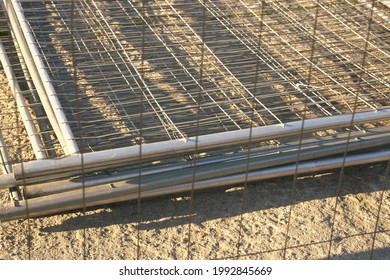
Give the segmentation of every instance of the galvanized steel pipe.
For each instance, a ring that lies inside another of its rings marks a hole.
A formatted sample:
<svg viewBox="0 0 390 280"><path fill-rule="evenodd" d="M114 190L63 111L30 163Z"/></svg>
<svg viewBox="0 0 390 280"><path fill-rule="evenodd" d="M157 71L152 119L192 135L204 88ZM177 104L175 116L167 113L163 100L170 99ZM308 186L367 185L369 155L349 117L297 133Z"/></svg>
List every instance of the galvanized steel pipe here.
<svg viewBox="0 0 390 280"><path fill-rule="evenodd" d="M26 59L26 50L24 50L24 57L34 82L40 94L41 100L52 124L54 129L58 125L57 133L62 135L62 138L61 144L64 150L68 154L73 154L79 152L78 147L63 110L49 76L47 72L38 49L26 20L20 2L13 0L5 1L6 10L11 9L15 12L17 22L13 22L12 15L10 18L14 28L15 34L18 38L19 42L22 37L25 41L33 61ZM44 89L44 93L39 90L40 83ZM53 125L54 120L50 116L51 112L57 123ZM24 48L23 44L19 44L23 53ZM19 33L18 28L21 28L23 34ZM36 76L34 72L34 70L38 71ZM9 1L12 6L7 5ZM14 27L16 23L18 26Z"/></svg>
<svg viewBox="0 0 390 280"><path fill-rule="evenodd" d="M302 121L295 121L279 125L272 125L253 128L250 135L250 129L246 129L199 136L198 138L192 137L186 141L180 140L172 140L142 145L142 157L144 160L151 159L158 159L164 156L171 156L194 152L196 138L198 141L198 151L221 147L248 143L251 134L252 141L261 141L301 134ZM81 154L77 154L61 158L41 160L23 163L23 170L20 164L14 164L14 177L15 181L23 178L27 178L44 176L49 174L53 177L59 178L64 177L64 172L72 171L81 174ZM83 165L85 169L106 169L113 165L134 163L138 161L140 151L139 146L126 147L88 153L83 153ZM304 124L304 133L346 126L350 125L353 114L348 114L306 120ZM354 114L354 124L365 123L376 121L385 120L390 118L390 108L384 108L377 111L362 112Z"/></svg>
<svg viewBox="0 0 390 280"><path fill-rule="evenodd" d="M253 151L248 160L247 153L242 153L242 158L236 158L236 155L225 155L224 159L213 163L212 159L206 158L204 162L198 159L196 169L196 180L203 180L220 177L224 177L230 175L245 172L247 167L249 171L264 169L291 163L296 162L298 155L297 148L291 150L271 149L259 152ZM26 186L24 193L29 198L47 195L88 187L104 184L114 184L119 181L128 180L136 182L140 174L138 170L132 170L112 175L78 178L57 181ZM193 168L192 163L183 163L153 168L144 168L141 173L143 190L155 189L178 184L191 182L192 178ZM299 160L303 161L341 154L345 151L346 143L325 143L302 149L299 155ZM390 134L360 139L352 139L348 147L348 152L380 147L390 143Z"/></svg>
<svg viewBox="0 0 390 280"><path fill-rule="evenodd" d="M344 157L338 157L299 163L298 168L296 168L296 164L292 164L266 169L233 175L207 180L175 185L163 188L144 191L141 185L141 198L144 198L182 192L191 190L193 185L196 190L205 188L242 183L246 179L249 181L255 181L277 177L294 175L296 171L300 174L339 168L343 166L350 166L390 160L390 149L376 152L346 156L345 160ZM115 184L114 188L108 185L86 188L84 191L78 190L31 199L28 200L29 217L36 217L63 211L78 209L83 207L84 203L87 207L136 199L138 198L138 185L125 182ZM0 220L5 221L27 217L26 201L21 201L20 206L4 205L0 206Z"/></svg>
<svg viewBox="0 0 390 280"><path fill-rule="evenodd" d="M23 123L25 127L32 147L35 155L37 159L43 159L47 158L42 142L33 123L32 118L22 94L21 95L21 90L13 72L10 62L3 44L0 41L0 59L9 84L14 96Z"/></svg>

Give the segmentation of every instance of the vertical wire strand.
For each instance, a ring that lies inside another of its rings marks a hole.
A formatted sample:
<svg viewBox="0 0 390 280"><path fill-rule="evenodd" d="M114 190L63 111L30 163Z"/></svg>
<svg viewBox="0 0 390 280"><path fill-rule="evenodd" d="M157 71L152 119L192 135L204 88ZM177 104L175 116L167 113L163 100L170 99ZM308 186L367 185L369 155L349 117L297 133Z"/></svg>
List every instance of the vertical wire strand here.
<svg viewBox="0 0 390 280"><path fill-rule="evenodd" d="M193 162L192 175L191 191L190 195L189 208L188 238L187 251L187 259L190 260L192 259L191 250L191 244L193 217L194 208L196 171L197 166L198 148L198 142L200 130L200 115L202 98L203 86L203 78L204 64L205 48L206 18L206 10L205 6L207 0L203 0L202 7L202 24L201 45L201 53L199 71L199 76L198 91L196 103L197 104L196 111L197 112L196 117L195 142Z"/></svg>
<svg viewBox="0 0 390 280"><path fill-rule="evenodd" d="M83 228L82 226L83 234L83 241L82 245L83 253L83 259L86 260L87 258L87 234L86 229L87 225L86 204L85 179L84 154L83 156L84 150L81 122L81 113L80 115L81 108L79 95L78 88L78 74L76 54L76 41L75 17L77 12L77 8L74 0L71 1L70 21L71 53L73 70L73 75L74 93L76 101L75 107L79 138L80 160L81 177L82 191L82 220Z"/></svg>
<svg viewBox="0 0 390 280"><path fill-rule="evenodd" d="M327 258L330 259L332 250L336 219L338 206L340 198L341 193L342 185L344 178L346 158L348 153L352 132L354 126L354 122L355 116L357 110L359 98L362 93L363 89L361 85L363 81L364 69L366 65L367 51L370 39L371 29L373 18L374 9L375 9L376 0L371 1L371 8L367 26L367 30L363 52L363 55L361 63L361 70L358 76L357 86L358 90L354 100L351 120L349 124L345 147L343 154L343 160L339 176L337 185L335 202L334 207L331 224L331 228Z"/></svg>
<svg viewBox="0 0 390 280"><path fill-rule="evenodd" d="M27 259L30 260L32 259L32 232L30 211L29 206L29 202L27 196L24 196L26 188L26 179L24 167L23 151L21 135L22 134L18 133L16 137L17 148L19 148L19 153L15 152L15 161L20 162L21 166L21 172L22 176L21 178L22 184L21 186L24 191L23 195L25 198L24 203L25 201L26 216L27 230L26 235L27 255ZM18 109L16 99L13 99L14 105L10 108L14 108L13 114L16 116L15 123L18 128L20 120L19 118ZM9 90L14 91L17 85L17 81L15 78L10 86ZM8 43L11 45L13 40L12 37L11 32L8 32L7 39ZM13 188L8 188L9 196L13 201L12 193ZM4 14L7 11L4 9ZM17 188L15 186L15 191ZM8 28L11 30L11 27ZM7 170L10 171L12 170Z"/></svg>
<svg viewBox="0 0 390 280"><path fill-rule="evenodd" d="M141 248L140 244L141 240L141 229L142 217L141 196L142 174L142 149L143 145L144 113L144 94L145 86L144 82L145 68L145 53L146 19L146 11L145 0L142 0L141 5L142 20L141 33L142 31L141 40L141 58L140 81L140 87L141 92L140 97L139 125L139 142L138 171L138 182L137 205L137 233L136 254L136 258L138 261L141 257Z"/></svg>
<svg viewBox="0 0 390 280"><path fill-rule="evenodd" d="M370 260L373 260L375 245L376 240L377 236L380 217L381 212L384 198L385 192L388 188L389 182L390 164L390 160L389 160L385 171L385 175L383 181L383 185L379 201L378 212L377 212L375 224L373 236L371 249L370 256Z"/></svg>
<svg viewBox="0 0 390 280"><path fill-rule="evenodd" d="M27 255L28 260L32 260L32 229L31 222L32 224L29 205L29 201L28 197L23 194L25 198L26 217L27 221L27 234L26 232L27 250L28 250ZM24 189L24 194L27 187L26 184L26 179L24 166L23 151L21 138L21 134L17 132L17 137L18 147L20 147L20 154L16 155L19 156L17 160L21 163L22 183L22 189ZM14 99L14 106L15 110L14 112L16 116L16 125L18 126L20 121L18 112L16 99ZM9 32L8 37L9 42L12 42L12 37L11 32ZM17 79L14 79L12 87L16 88ZM10 90L14 91L13 89Z"/></svg>
<svg viewBox="0 0 390 280"><path fill-rule="evenodd" d="M27 239L28 255L28 260L32 260L32 234L31 219L29 205L28 197L26 195L25 197L26 212L27 224L27 236L26 241ZM18 145L20 148L20 154L18 160L21 164L22 181L22 185L24 190L27 188L26 183L26 179L24 167L24 162L22 154L23 152L23 148L21 147L22 143L21 138L21 134L17 132L17 137ZM19 125L19 115L17 111L16 99L15 101L15 105L16 124ZM17 82L15 78L14 85Z"/></svg>
<svg viewBox="0 0 390 280"><path fill-rule="evenodd" d="M299 164L301 159L301 151L303 143L303 139L306 116L308 109L308 104L309 100L308 95L305 95L303 112L302 113L302 124L300 130L298 147L295 165L295 169L292 186L289 199L289 209L288 213L286 231L283 252L283 259L286 259L287 249L288 245L292 214L294 206L297 189L297 185ZM315 51L316 39L318 24L319 10L319 6L317 2L316 4L315 17L313 25L312 40L311 44L310 57L310 61L307 80L307 84L310 85L312 78L313 64L314 64L313 60Z"/></svg>
<svg viewBox="0 0 390 280"><path fill-rule="evenodd" d="M255 116L256 110L256 106L257 92L259 80L260 63L260 59L258 56L256 63L255 78L253 88L253 93L251 105L250 123L249 130L248 147L246 159L244 186L243 194L241 200L241 205L239 223L239 230L237 244L236 258L239 259L241 255L240 253L242 244L243 234L243 226L245 206L247 202L248 190L247 191L248 183L248 179L249 173L251 152L253 137L252 138L253 130L253 124ZM260 21L258 39L258 48L261 48L262 42L262 34L264 26L263 22L265 13L264 10L266 5L265 0L262 0L260 14L261 14Z"/></svg>

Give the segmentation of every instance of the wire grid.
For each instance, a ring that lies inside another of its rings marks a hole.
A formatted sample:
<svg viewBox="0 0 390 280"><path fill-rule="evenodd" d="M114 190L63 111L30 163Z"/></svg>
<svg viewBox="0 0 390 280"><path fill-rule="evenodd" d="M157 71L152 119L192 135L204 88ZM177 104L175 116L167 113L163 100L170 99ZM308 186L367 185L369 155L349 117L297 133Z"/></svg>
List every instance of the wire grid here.
<svg viewBox="0 0 390 280"><path fill-rule="evenodd" d="M13 140L21 138L26 147L20 149L25 152L12 152L12 148L14 144L10 144L11 163L16 163L36 159L35 155L22 159L19 155L32 153L32 147L29 138L35 136L40 139L41 143L40 147L45 154L49 157L63 155L62 151L58 141L47 117L36 90L27 70L23 58L20 54L19 46L8 26L6 14L1 7L0 11L1 15L1 32L0 39L5 52L5 56L8 60L9 65L2 65L2 67L7 67L13 75L12 81L2 81L5 94L2 97L2 108L1 113L4 117L2 123L2 129L6 131L10 131L10 133L4 132L11 137L6 137L6 143L13 143ZM28 121L34 129L35 135L28 133L19 112L21 105L28 113ZM18 104L16 95L20 96L20 100L24 99L23 103Z"/></svg>
<svg viewBox="0 0 390 280"><path fill-rule="evenodd" d="M147 143L196 136L195 129L198 115L196 98L199 86L202 90L202 105L199 114L199 135L281 123L301 119L304 111L307 119L353 112L354 99L358 96L358 111L373 110L389 105L389 24L384 18L374 15L365 62L362 66L369 11L365 5L347 1L326 1L318 4L318 25L314 44L315 56L310 59L313 37L313 21L317 5L312 1L266 1L264 7L255 1L148 1L143 12L140 1L75 1L75 10L73 39L70 24L71 1L48 1L44 3L33 1L22 1L25 14L50 75L75 135L81 130L86 149L91 151L135 144L139 141L139 95L144 97L142 142ZM206 27L202 85L198 84L202 45L200 35L202 5L206 9L205 22ZM79 83L75 89L71 54L73 41L75 45L74 63L77 68ZM80 107L81 127L77 127L75 107ZM310 82L307 77L309 67L312 71ZM249 116L254 108L254 117ZM76 100L75 91L80 94Z"/></svg>
<svg viewBox="0 0 390 280"><path fill-rule="evenodd" d="M358 80L352 80L353 86L359 85L358 91L361 93L357 94L346 90L342 96L343 97L338 96L334 101L333 98L331 104L328 100L317 103L312 103L309 93L313 95L313 88L302 90L300 83L305 75L302 75L301 79L294 79L295 87L290 84L295 90L294 92L297 96L299 92L302 94L299 99L292 99L295 101L285 108L286 114L280 114L273 122L267 119L270 122L265 124L277 123L279 120L281 121L304 118L313 118L318 116L313 113L314 112L317 114L322 114L325 112L323 110L329 102L333 107L338 108L343 110L337 113L339 114L343 112L354 112L365 109L370 108L378 108L386 105L388 98L384 93L388 93L388 88L384 87L379 92L377 96L376 95L372 101L370 96L366 95L360 87L363 84L365 84L361 73L367 73L365 67L360 66L361 72L357 69L358 75ZM263 256L269 253L278 253L282 252L281 258L288 258L288 253L286 256L286 251L293 251L298 248L298 250L312 246L321 245L329 245L329 247L332 247L332 242L339 240L338 237L330 236L330 239L322 240L318 240L314 242L307 244L301 244L295 242L295 240L291 240L291 236L297 233L292 233L287 230L285 238L286 241L283 245L283 242L277 244L273 247L269 249L257 250L251 250L247 240L244 238L238 239L237 243L235 244L237 249L230 250L228 254L218 254L214 255L214 258L255 258L259 256ZM142 243L142 236L143 234L140 229L143 225L142 220L144 216L148 216L143 212L147 209L141 207L139 199L137 207L137 213L136 223L139 229L137 233L137 249L136 258L140 258L147 257L147 252L142 249L148 246ZM245 185L241 205L241 209L237 210L238 215L241 219L240 218L240 223L237 223L237 231L243 232L250 221L245 221L245 213L249 203L250 203L250 197L248 194L250 190L247 190L248 186L245 181ZM191 229L191 225L188 231L183 234L189 237L185 243L188 245L188 251L187 258L198 258L203 256L199 255L195 248L199 248L199 244L196 243L198 240L196 235L200 233ZM261 96L261 91L255 95L250 96L250 95L245 98L240 97L239 99L249 101L248 108L246 115L248 122L246 127L255 126L260 124L254 121L256 117L252 110L254 106L251 103L251 101L257 102L258 96ZM375 229L372 231L366 231L362 233L355 234L348 234L344 235L341 239L347 239L351 237L362 236L362 237L367 236L371 237L372 243L371 258L374 248L374 244L376 240L375 234L381 234L389 232L375 226ZM381 212L381 205L385 198L385 191L388 186L388 180L389 168L387 167L384 172L384 178L380 184L381 195L378 202L378 210L375 218L379 220ZM351 81L345 81L348 79L352 79L351 75L344 74L346 75L344 79L345 84L339 80L333 77L336 81L333 86L339 89L344 89L350 86ZM83 243L83 251L83 258L88 258L88 250L93 247L87 239L87 234L84 228ZM190 226L195 220L191 218L196 210L196 207L201 207L195 204L193 207L190 207L188 215L189 217L188 222ZM375 77L374 81L383 86L383 81L387 81L386 80L388 68L384 67L383 69L385 74L382 78ZM292 211L293 207L293 203L297 198L293 191L291 195L287 200L291 205L289 210ZM199 127L203 129L200 125L203 119L199 118L195 118L192 124L196 124L198 128ZM73 102L76 102L77 106L73 107L66 107L70 110L76 108L81 104L82 100L76 98ZM188 198L191 202L196 201L197 195L193 191ZM84 208L84 210L82 222L84 225L88 224L88 217L86 217L86 212ZM324 98L324 92L327 92L329 94L334 93L327 88L327 90L323 89L319 92L323 93L319 96ZM285 81L281 82L280 79L278 82L272 83L272 87L278 88L277 85L283 85ZM263 17L272 15L271 13L264 9L261 13ZM347 180L341 175L340 176L339 185L340 189L342 186L342 182ZM295 175L293 185L296 189L296 187L299 177ZM308 7L298 7L296 11L309 10ZM336 202L342 193L339 189L336 193ZM269 97L281 96L281 94L272 93ZM300 64L298 65L290 64L295 66L288 66L292 69L298 68ZM82 69L78 69L77 75L81 74L81 77L84 78L82 74ZM83 94L83 87L77 89L77 92ZM333 82L331 75L329 75L327 82L331 81ZM142 71L146 78L147 70L143 69ZM251 149L248 152L248 162L251 155ZM69 78L67 89L70 88L71 82ZM364 28L362 28L361 36L364 38ZM337 211L337 204L332 210L336 213ZM205 10L210 11L210 7L204 6ZM148 130L148 126L144 125L142 129ZM146 80L140 82L141 85L146 84ZM30 243L27 250L31 251L31 245ZM363 62L364 66L370 65L369 63ZM308 79L312 82L315 77L313 73L313 78ZM365 51L363 50L361 54L360 59L361 59ZM81 62L77 62L76 64L79 68ZM144 94L142 86L140 88L141 93ZM145 116L147 116L149 111L145 110ZM277 110L273 109L268 113L272 113ZM142 25L146 25L147 21L143 21ZM285 120L280 116L288 116ZM202 58L206 61L207 54ZM194 96L198 95L197 94L196 90L194 90ZM253 86L255 80L252 80L252 84L248 83ZM252 70L256 68L256 66L254 63ZM80 118L81 122L84 122L84 118ZM196 172L194 168L194 177L196 177ZM81 12L77 10L72 12L77 13ZM313 57L308 54L306 58ZM333 72L337 67L335 68L330 68ZM258 120L264 121L266 119L263 118ZM378 71L378 75L383 73L380 71ZM145 95L145 101L149 100ZM205 134L209 132L209 130L205 130ZM236 77L240 74L237 72L237 76L233 75L232 76ZM196 132L195 135L200 131L192 130ZM345 142L348 143L350 136ZM356 56L356 60L359 61L358 56ZM166 134L168 135L168 131L164 130ZM289 221L288 224L293 223L293 221ZM72 102L72 99L65 102ZM255 69L253 73L258 73ZM251 146L250 139L249 140L249 146ZM29 257L31 257L31 252L29 252ZM333 229L334 221L331 226ZM222 57L227 54L221 54ZM299 156L296 161L299 162ZM365 29L367 33L367 25ZM76 65L72 65L73 69ZM311 66L315 68L315 64ZM204 92L202 88L202 96ZM147 64L146 59L144 64ZM194 104L192 108L196 107ZM375 167L379 169L382 167ZM147 143L146 139L150 138L144 138ZM91 144L88 145L92 148ZM205 1L206 4L209 1ZM80 4L77 1L76 4ZM274 7L277 7L276 3ZM145 45L145 51L147 48ZM304 58L303 61L307 61ZM226 62L225 65L229 65ZM295 72L294 75L298 75ZM318 104L322 104L319 107ZM76 111L75 114L79 114ZM243 126L239 128L245 128ZM80 130L80 127L76 128ZM139 169L142 169L141 165ZM343 172L339 173L343 175ZM196 228L195 225L192 228ZM272 236L270 233L270 239ZM326 257L330 257L330 253L329 255ZM228 58L231 59L230 55ZM80 137L83 138L82 134ZM278 49L280 49L278 44ZM73 70L68 70L71 72ZM338 100L340 104L337 103ZM136 108L139 110L141 108ZM282 112L282 110L277 112ZM163 134L161 133L159 137ZM313 59L309 59L310 61ZM229 77L230 73L227 77ZM313 106L312 108L309 106ZM262 109L266 110L265 108ZM73 122L77 123L76 121Z"/></svg>
<svg viewBox="0 0 390 280"><path fill-rule="evenodd" d="M15 99L15 94L4 74L3 68L1 66L2 76L1 85L3 92L0 98L0 113L1 117L0 128L4 138L4 148L7 152L10 160L9 164L18 163L24 161L30 161L36 159L29 138L30 137L22 121L19 111L18 105ZM21 94L26 102L25 105L31 115L30 121L37 130L38 137L45 141L50 139L50 142L44 142L46 145L42 149L49 154L55 151L55 146L59 148L53 132L48 123L48 119L43 113L40 102L37 102L35 90L28 88L24 74L18 61L14 60L13 64L6 67L12 67L15 77L15 81L21 88ZM18 57L15 48L9 40L11 35L6 28L0 40L5 47L7 54L14 58Z"/></svg>

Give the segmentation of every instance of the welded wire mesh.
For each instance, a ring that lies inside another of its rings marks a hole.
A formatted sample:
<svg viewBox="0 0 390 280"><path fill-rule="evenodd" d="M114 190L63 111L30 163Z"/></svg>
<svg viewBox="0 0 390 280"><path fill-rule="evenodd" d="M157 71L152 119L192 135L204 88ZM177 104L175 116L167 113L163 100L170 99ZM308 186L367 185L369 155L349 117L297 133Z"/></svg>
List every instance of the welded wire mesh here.
<svg viewBox="0 0 390 280"><path fill-rule="evenodd" d="M326 1L317 5L311 1L270 1L265 2L247 1L212 1L208 2L196 1L148 1L142 9L141 2L125 1L75 1L74 26L71 26L71 1L48 2L22 1L23 10L55 88L75 134L81 129L86 149L93 150L135 144L139 136L139 96L146 98L143 110L143 141L147 143L193 136L198 114L196 98L199 86L199 72L202 42L200 35L203 5L206 10L204 22L206 26L202 84L202 103L199 114L200 135L287 122L301 119L304 111L307 119L353 112L355 97L359 111L375 109L388 105L389 83L389 25L387 20L375 14L366 51L368 12L366 5L345 1ZM81 128L77 127L75 106L80 106ZM77 69L78 84L75 89L73 74L74 65ZM313 22L316 11L318 23L313 35ZM250 116L253 105L255 109L254 117ZM307 110L303 109L307 97ZM76 100L75 91L80 93ZM363 53L367 54L363 63ZM75 52L72 58L72 47Z"/></svg>
<svg viewBox="0 0 390 280"><path fill-rule="evenodd" d="M36 161L38 154L29 134L24 132L14 99L4 94L1 106L12 106L0 111L6 149L12 156L11 176L3 177L21 188L13 188L13 203L21 209L14 217L27 217L27 258L33 258L31 236L36 234L29 217L82 207L81 215L75 214L58 225L45 225L42 230L55 239L56 232L81 230L73 258L239 258L336 258L344 255L348 258L381 258L388 256L388 233L389 119L375 116L388 110L390 93L390 10L379 1L227 1L179 1L161 0L125 1L21 1L5 0L5 18L10 28L4 28L8 40L2 40L11 64L16 77L10 84L18 85L31 113L30 118L41 142L44 156ZM102 247L112 224L120 228L119 242L132 247L131 253L120 251L104 253L90 239L96 238L93 228L99 228ZM136 202L118 206L121 210L88 212L86 207L129 199ZM180 152L153 153L151 149L169 143L192 145ZM126 160L108 160L120 147L132 147L135 156ZM261 138L254 129L263 127L280 128L280 133ZM224 192L196 192L196 190L223 184L235 184ZM361 175L361 169L347 169L351 165L383 161ZM253 188L252 180L289 176L287 180L257 182L263 189ZM244 133L244 140L227 142L222 137L235 137L227 132ZM203 146L203 140L215 135L222 143ZM364 186L370 189L353 189L360 177L365 177ZM184 193L146 201L148 196ZM89 161L95 155L107 156L101 162ZM369 120L359 119L358 113L368 112ZM309 121L324 120L313 130ZM334 116L335 128L323 118ZM340 168L337 172L323 174L321 170ZM319 183L326 185L326 190L310 187ZM348 253L350 242L353 248L363 254ZM338 117L351 117L337 126ZM282 133L291 126L295 127L295 133ZM51 157L58 166L45 165ZM62 169L59 164L67 161L73 163ZM15 199L15 192L23 195L23 200ZM28 168L42 164L37 172ZM50 258L62 258L54 252ZM351 197L360 202L350 203ZM305 177L300 174L314 172ZM218 196L222 202L213 201Z"/></svg>

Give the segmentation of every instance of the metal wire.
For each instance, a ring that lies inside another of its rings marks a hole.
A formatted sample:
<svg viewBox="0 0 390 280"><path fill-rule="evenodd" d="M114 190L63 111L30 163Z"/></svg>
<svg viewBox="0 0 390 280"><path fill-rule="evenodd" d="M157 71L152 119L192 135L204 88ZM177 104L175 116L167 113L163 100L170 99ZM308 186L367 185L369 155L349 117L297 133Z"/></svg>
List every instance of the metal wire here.
<svg viewBox="0 0 390 280"><path fill-rule="evenodd" d="M143 146L144 132L144 113L145 95L141 94L139 98L140 102L139 113L139 141L138 139L139 145L138 170L138 174L139 178L138 180L137 199L137 226L138 224L137 233L136 256L137 260L141 259L141 250L140 246L141 240L141 233L140 226L142 222L141 194L141 187L143 183L142 181L143 155L142 150ZM144 94L146 87L144 83L145 71L145 43L146 21L141 22L142 27L141 36L142 34L141 51L141 67L140 71L141 79L141 90ZM143 0L141 4L141 14L144 19L145 16L145 1Z"/></svg>
<svg viewBox="0 0 390 280"><path fill-rule="evenodd" d="M248 198L248 193L247 189L248 185L248 176L250 168L250 160L253 155L251 155L252 151L252 125L251 124L250 129L248 142L247 157L245 174L244 185L244 190L241 203L240 219L239 224L239 231L237 243L237 256L239 256L242 243L242 237L244 214L244 210L246 202ZM258 79L260 68L260 61L261 60L257 59L255 75L255 79L253 87L253 91L255 94L252 99L251 123L252 124L255 116L255 111L256 95L258 84ZM263 21L265 1L262 1L259 9L262 16L258 32L258 46L261 46L262 42Z"/></svg>
<svg viewBox="0 0 390 280"><path fill-rule="evenodd" d="M45 7L33 1L22 3L24 11L63 106L71 118L75 102L80 102L85 111L81 115L84 138L91 150L134 144L139 136L137 116L133 113L139 111L138 95L145 95L143 141L148 142L184 138L195 135L196 119L196 90L199 86L198 75L202 42L196 22L201 16L202 6L207 10L206 19L209 29L205 35L205 52L202 112L200 120L201 134L225 131L284 122L302 118L304 99L308 99L308 118L341 114L351 112L357 86L355 81L365 74L360 86L365 90L359 97L359 110L375 109L386 104L388 96L389 45L383 38L389 30L388 22L373 22L375 33L368 43L370 48L367 60L367 67L362 67L356 53L366 41L360 22L366 17L361 8L347 1L328 1L324 4L319 3L318 27L322 30L315 39L319 54L310 61L310 43L313 39L309 23L313 21L315 12L311 1L266 1L263 16L252 7L258 5L253 1L214 1L204 3L200 1L188 3L164 1L150 1L144 16L135 2L117 0L109 4L93 1L76 1L76 28L73 38L69 31L69 1L46 3ZM79 91L83 94L77 101L69 91L72 72L68 65L70 46L74 40L76 47L76 57L80 79ZM260 47L254 39L262 17L264 43ZM140 56L141 40L145 40L144 79L140 76L141 61ZM250 113L254 94L256 94L256 118L251 122ZM254 77L257 59L264 68L259 77ZM253 79L259 79L258 94L253 92ZM312 68L312 80L308 82L306 64ZM144 23L146 36L139 36ZM75 131L76 122L71 120L71 126Z"/></svg>
<svg viewBox="0 0 390 280"><path fill-rule="evenodd" d="M358 100L360 95L365 93L364 92L363 88L360 86L362 82L364 70L366 66L366 62L368 50L368 46L372 28L373 18L374 12L374 8L376 4L376 0L372 0L371 5L371 11L369 15L366 30L366 38L364 46L364 49L361 50L362 55L361 62L362 69L357 77L359 77L357 82L358 86L358 90L353 107L353 114L351 119L350 128L346 142L345 147L343 158L343 164L340 170L340 174L337 187L334 210L330 235L330 240L328 252L328 259L330 259L331 255L332 246L335 223L339 201L339 198L344 178L345 166L345 160L347 156L351 137L350 133L354 124L354 118L356 111L358 107Z"/></svg>
<svg viewBox="0 0 390 280"><path fill-rule="evenodd" d="M369 152L381 159L388 154L389 120L377 117L390 107L390 26L388 11L375 1L329 0L258 1L252 0L189 1L185 0L118 0L108 1L66 0L60 1L4 0L8 40L0 34L9 62L15 77L9 79L25 104L19 102L19 112L26 111L26 122L32 122L29 135L15 135L14 129L20 130L19 114L15 123L2 124L1 164L18 170L9 171L0 186L7 189L10 183L24 188L24 199L17 208L1 214L6 219L27 217L27 237L31 236L31 216L82 207L83 224L87 224L86 206L136 199L136 259L142 259L145 252L142 247L143 199L152 195L170 194L175 191L189 191L187 245L187 259L193 259L195 190L210 186L216 186L223 182L243 183L244 189L242 193L234 252L225 258L239 258L251 255L243 249L245 209L249 201L249 182L255 179L287 175L293 175L284 242L271 249L252 253L280 252L287 259L287 250L315 244L328 244L328 258L331 257L336 215L346 167L357 163L374 161ZM329 240L293 246L289 242L292 228L298 178L301 173L335 167L340 169ZM373 234L371 253L372 259L377 235L379 220L384 194L382 190L374 231L360 234ZM100 157L120 152L122 147L129 148L129 157L97 162ZM83 226L83 259L90 258L86 227ZM26 160L19 156L17 149L44 153ZM18 114L13 110L1 108L0 113L1 121L8 114ZM222 143L204 144L203 140L218 136ZM230 142L222 139L239 133L240 140ZM32 258L32 243L28 237L28 258ZM324 121L313 128L309 124L317 120ZM324 117L331 117L335 124L329 124ZM57 110L64 113L64 118L59 118ZM12 145L12 136L20 140ZM36 138L39 148L30 140ZM385 180L386 185L389 170L387 166ZM11 160L6 159L5 153L11 154ZM47 197L52 205L43 203ZM371 117L359 118L366 113ZM169 148L159 150L164 145Z"/></svg>
<svg viewBox="0 0 390 280"><path fill-rule="evenodd" d="M302 144L304 133L305 122L308 109L308 98L306 97L304 102L303 119L302 123L301 132L299 136L299 141L296 161L295 170L290 197L290 204L287 223L286 230L283 254L283 259L286 259L286 256L289 238L291 219L292 214L294 206L294 202L296 194L297 183L298 175L298 169L301 158ZM313 66L313 59L316 49L316 38L318 31L318 25L319 7L317 4L315 7L315 17L312 30L312 42L310 52L310 56L309 61L311 62L309 66L308 75L307 80L309 85L311 83Z"/></svg>
<svg viewBox="0 0 390 280"><path fill-rule="evenodd" d="M196 135L194 153L196 155L199 153L198 145L199 141L200 123L200 114L202 106L203 93L204 75L205 53L206 49L205 36L207 26L206 25L206 10L203 6L201 17L202 17L202 21L201 25L202 27L200 36L201 44L200 62L199 69L199 75L198 79L199 83L198 94L196 98L197 107L196 109L197 113L196 122ZM191 260L192 258L191 250L192 242L192 230L194 205L195 193L194 194L196 181L198 163L196 157L193 160L192 184L191 188L189 206L189 213L188 234L187 259ZM204 4L207 0L203 0Z"/></svg>
<svg viewBox="0 0 390 280"><path fill-rule="evenodd" d="M82 220L85 226L87 221L86 208L85 182L85 175L86 175L84 162L83 149L84 142L83 141L83 136L81 132L82 126L81 127L80 107L80 103L76 101L74 110L76 115L76 119L78 126L78 135L80 135L78 144L81 151L80 155L80 159L81 179L82 189L81 187L82 205ZM75 58L75 43L74 39L71 43L71 64L73 67L72 71L73 75L73 85L77 85L79 83L78 79L78 67L77 62ZM75 27L75 16L76 12L75 7L75 1L73 0L71 3L70 28L70 32L72 37L74 37ZM83 238L82 243L83 252L82 259L85 260L87 259L87 235L86 228L84 225L82 234ZM79 95L78 88L74 86L73 89L77 101L79 99Z"/></svg>

